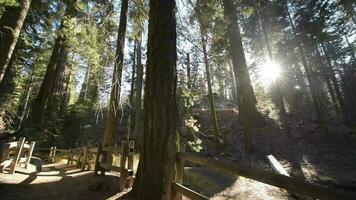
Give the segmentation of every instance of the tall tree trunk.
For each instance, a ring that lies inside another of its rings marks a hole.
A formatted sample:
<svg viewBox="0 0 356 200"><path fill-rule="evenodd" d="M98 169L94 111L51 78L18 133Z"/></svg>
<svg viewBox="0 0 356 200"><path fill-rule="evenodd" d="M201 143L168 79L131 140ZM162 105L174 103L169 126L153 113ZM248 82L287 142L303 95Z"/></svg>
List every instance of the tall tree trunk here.
<svg viewBox="0 0 356 200"><path fill-rule="evenodd" d="M236 78L236 90L238 94L239 115L243 126L245 138L245 153L249 153L253 150L252 141L252 122L255 121L258 116L258 113L256 107L257 102L250 79L246 62L238 21L236 7L232 0L223 0L224 12L225 17L228 23L227 34L229 41L229 49L234 69L234 73L237 77Z"/></svg>
<svg viewBox="0 0 356 200"><path fill-rule="evenodd" d="M105 131L103 141L103 145L110 146L114 144L116 135L116 129L118 112L120 99L121 81L123 65L124 51L127 22L128 0L122 0L121 6L120 19L118 34L116 50L116 56L113 75L112 82L112 88L109 103Z"/></svg>
<svg viewBox="0 0 356 200"><path fill-rule="evenodd" d="M203 50L204 58L204 62L206 74L206 79L208 86L208 95L210 106L211 116L211 120L213 128L213 132L215 137L215 144L218 149L218 147L220 142L219 139L219 131L218 127L217 118L215 107L215 103L213 94L211 81L210 72L209 63L206 46L206 40L201 30L201 39Z"/></svg>
<svg viewBox="0 0 356 200"><path fill-rule="evenodd" d="M52 115L54 120L57 120L59 116L60 117L64 110L63 109L63 105L66 101L65 97L66 91L66 81L68 77L68 68L67 70L68 64L68 46L64 43L59 54L56 67L53 78L52 83L53 84L50 90L50 93L48 101L48 108Z"/></svg>
<svg viewBox="0 0 356 200"><path fill-rule="evenodd" d="M332 65L331 58L323 42L321 42L321 46L325 56L328 66L328 73L330 74L330 78L333 84L334 89L336 94L337 102L338 102L342 113L342 117L345 124L350 125L350 118L348 115L348 113L344 103L344 100L339 83L337 79Z"/></svg>
<svg viewBox="0 0 356 200"><path fill-rule="evenodd" d="M316 44L316 49L317 55L319 62L319 67L326 83L328 89L332 102L334 109L336 114L340 114L340 108L338 103L337 100L334 89L331 83L330 79L330 75L327 70L325 65L324 64L319 50L317 45Z"/></svg>
<svg viewBox="0 0 356 200"><path fill-rule="evenodd" d="M139 149L141 148L141 139L142 133L141 135L142 127L142 96L143 76L143 68L141 56L141 38L135 42L137 46L136 49L137 70L136 81L135 86L136 84L135 107L135 126L133 136L134 134L135 139L138 143Z"/></svg>
<svg viewBox="0 0 356 200"><path fill-rule="evenodd" d="M22 27L31 4L31 0L21 0L18 7L9 7L11 6L6 7L4 12L0 20L0 84L4 76L5 71L8 66L20 33Z"/></svg>
<svg viewBox="0 0 356 200"><path fill-rule="evenodd" d="M231 97L234 103L237 103L238 101L238 95L236 89L236 82L235 77L236 77L233 70L233 66L231 64L230 67L230 71L229 69L230 73L231 85L230 91L231 89Z"/></svg>
<svg viewBox="0 0 356 200"><path fill-rule="evenodd" d="M301 58L304 69L309 85L313 102L317 117L319 127L323 129L326 134L330 133L329 132L327 124L327 119L321 102L320 95L317 88L316 89L315 81L313 81L312 73L312 69L310 67L307 63L305 56L304 51L301 45L298 43L297 45ZM288 9L287 1L285 0L285 5L288 18L292 28L293 33L296 39L297 37L298 39L296 29L293 22L292 18L289 12L289 7Z"/></svg>
<svg viewBox="0 0 356 200"><path fill-rule="evenodd" d="M137 48L136 50L137 42L135 39L134 44L134 48L132 60L133 64L132 65L131 82L130 94L129 98L130 110L130 132L134 129L135 125L135 111L136 111L134 107L134 101L135 85L135 77L137 65L136 64L136 54Z"/></svg>
<svg viewBox="0 0 356 200"><path fill-rule="evenodd" d="M34 101L32 108L32 111L30 116L35 123L39 124L42 120L45 110L52 88L54 77L56 77L55 72L56 72L56 68L60 54L61 51L65 44L65 36L61 34L64 28L63 20L58 31L56 32L58 33L52 52L49 63L48 63L45 75L43 80L36 98Z"/></svg>
<svg viewBox="0 0 356 200"><path fill-rule="evenodd" d="M175 159L175 140L177 129L177 124L178 112L176 98L177 79L176 70L176 33L175 4L174 0L150 0L149 21L147 72L145 88L144 115L143 148L142 148L138 175L133 190L139 200L155 199L153 200L168 199L171 197L170 191Z"/></svg>

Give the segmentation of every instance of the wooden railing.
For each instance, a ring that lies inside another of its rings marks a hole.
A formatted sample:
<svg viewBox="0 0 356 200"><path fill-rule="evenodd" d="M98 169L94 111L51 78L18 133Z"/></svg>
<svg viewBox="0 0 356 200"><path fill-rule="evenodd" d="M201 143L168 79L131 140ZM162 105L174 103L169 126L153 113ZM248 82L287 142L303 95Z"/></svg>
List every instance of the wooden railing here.
<svg viewBox="0 0 356 200"><path fill-rule="evenodd" d="M67 164L73 164L73 161L80 162L81 162L81 156L83 149L84 148L78 148L74 149L68 148L70 149L60 149L55 146L51 146L53 147L45 148L35 148L34 151L47 152L49 152L48 155L47 159L50 163L55 161L55 157L59 154L56 153L60 153L65 154L68 160ZM74 156L76 155L79 157L75 159Z"/></svg>
<svg viewBox="0 0 356 200"><path fill-rule="evenodd" d="M319 199L336 200L336 199L351 200L356 200L356 193L348 192L316 185L300 180L267 171L249 167L238 163L228 163L215 160L191 153L184 153L178 152L176 155L176 170L175 179L172 183L172 189L173 199L177 200L182 198L182 195L194 200L208 199L208 198L184 186L183 187L184 164L185 161L204 166L230 176L241 176L261 182L281 188L286 189L287 191L296 193L301 195Z"/></svg>
<svg viewBox="0 0 356 200"><path fill-rule="evenodd" d="M134 157L133 159L134 151L134 141L122 141L122 143L115 146L104 147L100 146L98 147L96 156L94 174L98 175L99 170L101 175L105 175L105 171L113 171L120 172L120 183L119 183L121 191L128 187L132 187L133 183L133 165ZM113 165L111 155L113 154L120 155L120 166Z"/></svg>
<svg viewBox="0 0 356 200"><path fill-rule="evenodd" d="M5 144L1 157L0 168L0 172L2 172L5 168L9 167L9 173L12 174L15 172L16 166L20 164L24 164L25 168L27 169L29 162L30 162L33 151L35 144L34 140L28 144L25 143L25 139L26 138L23 137L19 138L19 141L10 142Z"/></svg>

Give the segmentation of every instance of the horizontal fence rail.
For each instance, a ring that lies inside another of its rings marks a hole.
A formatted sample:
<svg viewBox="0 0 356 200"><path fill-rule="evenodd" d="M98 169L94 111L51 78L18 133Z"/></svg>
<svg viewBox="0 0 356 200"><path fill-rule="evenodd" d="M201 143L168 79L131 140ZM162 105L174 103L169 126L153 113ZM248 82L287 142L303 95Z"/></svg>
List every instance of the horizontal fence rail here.
<svg viewBox="0 0 356 200"><path fill-rule="evenodd" d="M225 162L217 161L213 159L204 157L196 154L190 153L185 153L179 152L175 155L177 155L178 163L184 161L188 161L192 163L198 164L223 173L228 175L235 176L241 176L261 182L281 188L285 189L288 191L296 193L314 198L330 200L342 199L345 200L356 200L356 193L354 193L343 191L337 189L320 186L286 176L259 169L253 168L237 163ZM175 169L180 171L183 169Z"/></svg>

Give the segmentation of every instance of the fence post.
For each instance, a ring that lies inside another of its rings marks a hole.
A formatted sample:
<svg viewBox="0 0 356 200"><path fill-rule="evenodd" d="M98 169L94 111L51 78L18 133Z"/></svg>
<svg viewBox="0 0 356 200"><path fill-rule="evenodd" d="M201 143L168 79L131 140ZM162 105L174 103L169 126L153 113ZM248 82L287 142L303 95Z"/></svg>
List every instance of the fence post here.
<svg viewBox="0 0 356 200"><path fill-rule="evenodd" d="M102 145L99 145L98 148L96 155L95 161L94 174L94 175L98 175L98 172L100 168L100 158L102 149Z"/></svg>
<svg viewBox="0 0 356 200"><path fill-rule="evenodd" d="M81 170L84 170L85 169L86 161L87 163L88 151L88 146L87 144L84 148L83 162L82 163Z"/></svg>
<svg viewBox="0 0 356 200"><path fill-rule="evenodd" d="M52 161L53 147L51 147L50 150L48 160L50 163Z"/></svg>
<svg viewBox="0 0 356 200"><path fill-rule="evenodd" d="M128 172L126 168L126 162L128 154L128 145L127 141L123 140L121 149L122 147L120 162L120 184L119 182L120 187L120 191L123 191L126 187L127 178Z"/></svg>
<svg viewBox="0 0 356 200"><path fill-rule="evenodd" d="M133 141L129 141L128 148L128 170L133 173L134 156L134 143ZM133 178L133 174L129 174L128 186L130 189L133 185L134 180Z"/></svg>
<svg viewBox="0 0 356 200"><path fill-rule="evenodd" d="M57 147L55 146L53 149L52 158L52 162L56 161L55 160L56 152Z"/></svg>
<svg viewBox="0 0 356 200"><path fill-rule="evenodd" d="M24 144L25 140L25 138L21 137L18 142L16 152L13 160L10 166L10 174L13 174L15 172L16 166L21 154L22 148Z"/></svg>
<svg viewBox="0 0 356 200"><path fill-rule="evenodd" d="M35 144L35 143L33 140L30 144L30 145L27 156L25 164L25 168L27 169L31 159L33 151Z"/></svg>
<svg viewBox="0 0 356 200"><path fill-rule="evenodd" d="M175 171L175 181L176 183L183 184L184 170L184 160L180 159L177 157L176 156ZM182 200L182 194L179 193L175 191L173 191L173 200ZM185 145L183 145L177 144L180 145L177 152L185 152Z"/></svg>
<svg viewBox="0 0 356 200"><path fill-rule="evenodd" d="M71 164L72 160L72 148L69 148L68 157L67 165Z"/></svg>

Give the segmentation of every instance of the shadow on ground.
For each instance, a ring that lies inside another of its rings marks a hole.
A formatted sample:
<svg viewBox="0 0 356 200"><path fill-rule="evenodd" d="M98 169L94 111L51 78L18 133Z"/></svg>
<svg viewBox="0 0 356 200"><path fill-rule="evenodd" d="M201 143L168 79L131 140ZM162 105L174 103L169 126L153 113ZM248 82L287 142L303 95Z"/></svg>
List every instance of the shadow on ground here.
<svg viewBox="0 0 356 200"><path fill-rule="evenodd" d="M13 175L13 179L17 179L17 182L13 181L12 183L2 183L0 186L0 199L9 200L31 200L35 199L48 200L69 200L73 199L84 200L97 200L106 199L118 193L119 191L118 184L119 186L119 175L108 173L104 176L94 176L93 171L82 171L72 166L55 165L48 165L43 168L43 172L38 174L34 173L27 174L21 173L17 173Z"/></svg>

